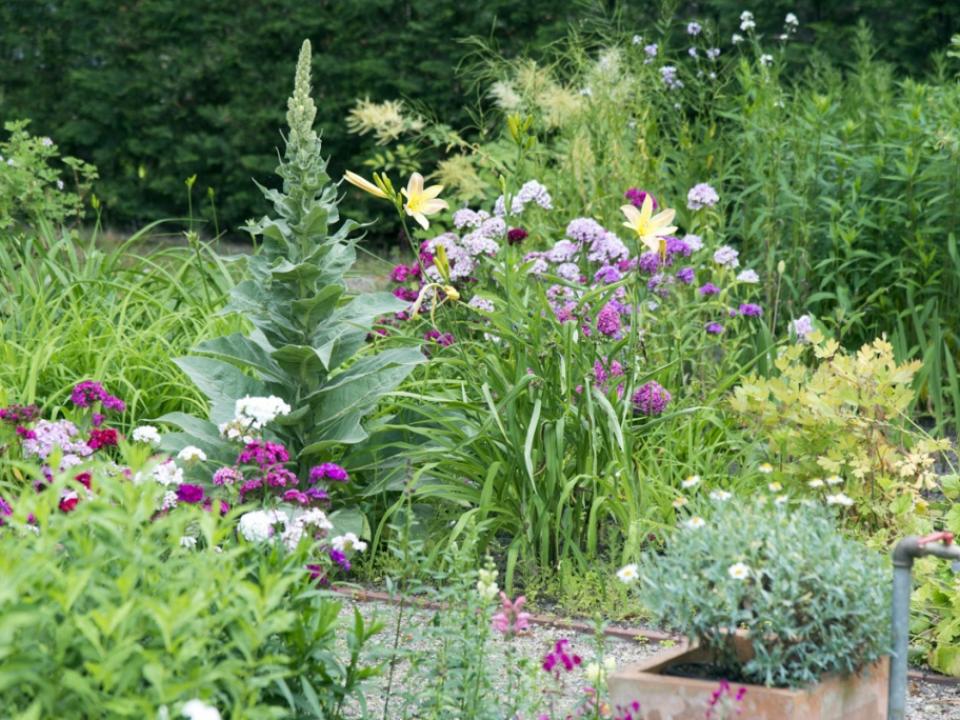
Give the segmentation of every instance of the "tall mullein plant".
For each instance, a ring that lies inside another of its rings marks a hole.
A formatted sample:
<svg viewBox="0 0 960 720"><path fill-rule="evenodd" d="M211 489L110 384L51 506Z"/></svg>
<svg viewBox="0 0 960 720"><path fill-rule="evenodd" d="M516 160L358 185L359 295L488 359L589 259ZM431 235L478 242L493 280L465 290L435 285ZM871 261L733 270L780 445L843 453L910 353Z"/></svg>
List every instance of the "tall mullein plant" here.
<svg viewBox="0 0 960 720"><path fill-rule="evenodd" d="M169 437L171 449L189 443L202 447L213 458L229 461L236 450L220 438L217 426L234 418L236 400L245 396L278 396L289 404L293 412L277 420L277 437L296 455L302 468L319 459L325 459L333 445L358 443L367 436L361 421L385 394L393 390L424 357L415 346L371 352L365 342L376 317L403 309L405 304L386 292L365 294L347 299L344 275L356 261L354 221L339 221L337 189L326 172L326 161L320 156L321 142L313 127L317 109L310 95L311 44L305 40L300 52L293 96L288 100L286 150L276 173L284 180L282 190L260 188L276 212L245 229L260 240L259 251L248 260L248 278L233 288L226 311L243 314L253 329L198 344L195 355L178 359L178 364L210 401L209 422L181 414L166 415L163 420L184 430Z"/></svg>

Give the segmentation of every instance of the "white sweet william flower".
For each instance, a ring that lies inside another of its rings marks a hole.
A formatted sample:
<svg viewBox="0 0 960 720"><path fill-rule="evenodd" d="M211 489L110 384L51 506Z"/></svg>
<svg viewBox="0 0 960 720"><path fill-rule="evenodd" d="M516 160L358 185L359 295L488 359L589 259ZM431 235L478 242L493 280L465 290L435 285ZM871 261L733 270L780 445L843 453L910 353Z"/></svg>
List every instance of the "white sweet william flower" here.
<svg viewBox="0 0 960 720"><path fill-rule="evenodd" d="M753 269L745 269L736 276L737 281L750 284L754 284L759 283L760 279L758 274Z"/></svg>
<svg viewBox="0 0 960 720"><path fill-rule="evenodd" d="M160 444L161 440L161 436L159 430L153 426L146 425L135 428L130 435L134 442L138 442L156 446Z"/></svg>
<svg viewBox="0 0 960 720"><path fill-rule="evenodd" d="M833 495L826 495L826 501L828 505L839 505L843 507L851 507L854 503L853 499L841 492Z"/></svg>
<svg viewBox="0 0 960 720"><path fill-rule="evenodd" d="M761 54L759 61L761 65L767 67L773 64L774 59L772 55L768 54Z"/></svg>
<svg viewBox="0 0 960 720"><path fill-rule="evenodd" d="M741 21L740 26L741 31L747 32L755 28L756 26L752 12L748 11L742 12L740 17Z"/></svg>
<svg viewBox="0 0 960 720"><path fill-rule="evenodd" d="M616 574L618 579L625 584L631 584L638 580L639 574L638 565L634 563L625 566L618 570Z"/></svg>
<svg viewBox="0 0 960 720"><path fill-rule="evenodd" d="M284 512L276 510L260 510L249 512L240 517L238 528L242 536L248 541L260 543L271 539L275 532L275 525L282 525L285 530L290 521Z"/></svg>
<svg viewBox="0 0 960 720"><path fill-rule="evenodd" d="M743 40L744 38L740 34L734 33L731 38L731 40L732 44L736 45L740 44Z"/></svg>
<svg viewBox="0 0 960 720"><path fill-rule="evenodd" d="M152 473L152 477L160 484L165 486L178 485L183 482L183 471L176 464L173 460L168 460L154 467Z"/></svg>
<svg viewBox="0 0 960 720"><path fill-rule="evenodd" d="M215 707L204 702L198 699L193 699L184 704L181 710L181 715L189 720L221 720L221 716L219 712Z"/></svg>
<svg viewBox="0 0 960 720"><path fill-rule="evenodd" d="M745 563L739 562L732 565L728 568L728 574L732 579L743 580L749 577L750 573L750 568Z"/></svg>
<svg viewBox="0 0 960 720"><path fill-rule="evenodd" d="M247 396L236 401L235 408L235 417L236 421L254 429L261 429L278 417L291 413L291 407L278 396L260 397Z"/></svg>
<svg viewBox="0 0 960 720"><path fill-rule="evenodd" d="M342 552L362 552L367 548L367 544L359 539L354 533L347 533L333 538L331 541L333 548Z"/></svg>
<svg viewBox="0 0 960 720"><path fill-rule="evenodd" d="M799 24L798 18L795 14L791 12L785 16L785 25L795 29Z"/></svg>
<svg viewBox="0 0 960 720"><path fill-rule="evenodd" d="M206 461L207 457L203 450L195 446L190 445L183 448L177 455L177 459L188 464Z"/></svg>
<svg viewBox="0 0 960 720"><path fill-rule="evenodd" d="M686 489L692 488L696 486L700 483L701 479L699 475L691 475L681 482L681 486Z"/></svg>

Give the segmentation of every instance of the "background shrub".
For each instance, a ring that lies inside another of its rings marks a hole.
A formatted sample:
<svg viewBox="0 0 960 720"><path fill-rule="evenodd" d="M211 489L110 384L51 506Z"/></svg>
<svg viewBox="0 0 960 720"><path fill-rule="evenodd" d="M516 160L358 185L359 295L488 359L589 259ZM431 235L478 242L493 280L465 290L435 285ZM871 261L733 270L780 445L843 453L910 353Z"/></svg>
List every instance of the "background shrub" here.
<svg viewBox="0 0 960 720"><path fill-rule="evenodd" d="M462 107L473 91L454 72L466 49L455 39L475 35L492 39L508 56L527 49L535 54L565 34L568 27L650 33L659 3L650 0L623 7L613 0L493 0L479 4L440 0L420 4L405 0L312 1L270 0L237 4L222 0L188 5L171 0L118 3L107 0L11 0L0 5L0 116L6 119L33 118L39 132L53 137L67 151L99 166L103 179L97 190L110 209L111 224L138 222L184 213L184 178L197 174L199 194L211 188L227 225L237 227L259 200L248 179L265 176L272 167L293 43L310 37L317 53L314 63L320 94L319 121L338 176L343 167L356 167L367 142L348 137L341 121L357 95L380 99L403 96L425 104L457 127L469 121ZM925 0L905 8L891 0L839 3L778 1L755 6L759 33L777 33L787 11L799 15L803 35L836 60L848 60L849 43L843 41L858 20L867 20L877 32L879 56L915 73L930 69L929 54L944 47L960 26L960 6ZM721 21L726 44L740 12L751 4L736 0L674 3L678 16Z"/></svg>

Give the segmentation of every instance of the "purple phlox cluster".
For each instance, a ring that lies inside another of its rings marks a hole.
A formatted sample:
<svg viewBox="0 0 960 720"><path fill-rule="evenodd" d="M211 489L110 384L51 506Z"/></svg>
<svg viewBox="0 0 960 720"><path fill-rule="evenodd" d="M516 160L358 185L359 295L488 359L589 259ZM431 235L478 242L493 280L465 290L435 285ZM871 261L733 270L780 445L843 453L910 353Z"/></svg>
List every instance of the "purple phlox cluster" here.
<svg viewBox="0 0 960 720"><path fill-rule="evenodd" d="M561 669L569 673L582 664L582 658L578 655L568 651L570 645L568 639L561 639L556 642L553 650L545 655L542 663L542 667L545 672L552 674L559 678Z"/></svg>
<svg viewBox="0 0 960 720"><path fill-rule="evenodd" d="M568 223L565 234L569 238L581 245L590 245L603 239L608 231L594 219L587 217L580 217L572 220Z"/></svg>
<svg viewBox="0 0 960 720"><path fill-rule="evenodd" d="M438 245L443 247L450 267L450 279L455 280L469 277L475 270L476 264L470 252L462 245L456 234L448 232L431 239L421 245L421 252L426 252L430 254L429 262L424 262L426 276L433 282L439 282L443 279L434 263L434 256Z"/></svg>
<svg viewBox="0 0 960 720"><path fill-rule="evenodd" d="M688 257L694 252L684 239L677 238L673 236L666 236L664 239L668 257L680 255Z"/></svg>
<svg viewBox="0 0 960 720"><path fill-rule="evenodd" d="M622 364L616 360L609 361L607 365L607 358L601 360L596 360L593 367L594 381L599 390L605 394L609 392L610 383L623 378L625 374L625 370ZM617 382L616 389L617 398L622 399L625 389L625 384L621 381ZM578 393L582 391L582 387Z"/></svg>
<svg viewBox="0 0 960 720"><path fill-rule="evenodd" d="M603 265L594 275L594 282L606 284L616 283L622 279L622 275L620 271L616 266L610 265Z"/></svg>
<svg viewBox="0 0 960 720"><path fill-rule="evenodd" d="M579 267L574 262L566 262L559 265L555 268L556 275L570 282L575 283L581 282L581 275Z"/></svg>
<svg viewBox="0 0 960 720"><path fill-rule="evenodd" d="M660 257L659 253L650 251L641 254L637 262L638 269L646 274L653 274L665 267L670 267L678 256L689 257L693 251L685 239L681 239L671 236L665 236L664 243L666 251L664 259Z"/></svg>
<svg viewBox="0 0 960 720"><path fill-rule="evenodd" d="M545 259L552 263L563 263L568 262L575 258L579 251L579 244L566 239L563 239L554 244L554 246L544 254Z"/></svg>
<svg viewBox="0 0 960 720"><path fill-rule="evenodd" d="M758 317L762 316L762 307L753 303L742 303L739 307L739 314L746 317Z"/></svg>
<svg viewBox="0 0 960 720"><path fill-rule="evenodd" d="M22 425L36 420L39 415L39 409L33 405L26 405L14 404L0 409L0 421L13 425Z"/></svg>
<svg viewBox="0 0 960 720"><path fill-rule="evenodd" d="M546 187L534 179L523 184L520 189L513 197L511 201L511 214L516 215L521 213L528 204L532 203L546 210L552 210L552 199ZM503 218L506 213L504 196L500 195L495 203L494 214Z"/></svg>
<svg viewBox="0 0 960 720"><path fill-rule="evenodd" d="M800 342L805 342L814 330L813 320L810 315L803 315L790 322L789 327L790 333Z"/></svg>
<svg viewBox="0 0 960 720"><path fill-rule="evenodd" d="M694 268L690 266L687 266L680 269L676 274L676 278L681 282L688 285L693 283L695 279L695 272Z"/></svg>
<svg viewBox="0 0 960 720"><path fill-rule="evenodd" d="M461 208L454 213L453 218L453 224L457 229L470 228L478 228L486 219L490 218L490 214L483 210L475 211L469 208Z"/></svg>
<svg viewBox="0 0 960 720"><path fill-rule="evenodd" d="M725 245L718 248L713 255L713 261L719 265L726 268L733 269L739 267L739 251L729 246Z"/></svg>
<svg viewBox="0 0 960 720"><path fill-rule="evenodd" d="M484 254L491 256L495 255L501 248L498 239L503 238L506 233L506 225L503 219L499 217L494 217L485 220L473 231L463 236L460 243L463 248L472 258Z"/></svg>
<svg viewBox="0 0 960 720"><path fill-rule="evenodd" d="M644 52L646 56L645 65L651 63L658 53L658 45L654 43L650 43L644 47Z"/></svg>
<svg viewBox="0 0 960 720"><path fill-rule="evenodd" d="M563 303L557 303L553 305L553 308L556 320L562 324L576 319L576 313L578 305L576 301L567 301Z"/></svg>
<svg viewBox="0 0 960 720"><path fill-rule="evenodd" d="M663 413L671 400L671 395L665 388L655 381L648 381L641 386L633 395L631 399L636 413L651 416L655 416Z"/></svg>
<svg viewBox="0 0 960 720"><path fill-rule="evenodd" d="M86 408L94 406L98 401L104 409L123 413L126 404L118 398L109 394L99 382L87 380L77 384L71 392L71 403L77 407Z"/></svg>
<svg viewBox="0 0 960 720"><path fill-rule="evenodd" d="M686 234L682 239L685 245L690 249L691 253L698 251L703 248L703 242L701 236L693 234Z"/></svg>
<svg viewBox="0 0 960 720"><path fill-rule="evenodd" d="M675 277L661 272L653 275L648 279L647 285L648 289L662 297L666 297L670 288L675 282Z"/></svg>
<svg viewBox="0 0 960 720"><path fill-rule="evenodd" d="M674 90L682 88L684 84L677 76L677 68L671 65L667 65L660 68L660 72L663 83L670 90Z"/></svg>
<svg viewBox="0 0 960 720"><path fill-rule="evenodd" d="M711 296L720 293L720 288L711 282L707 282L698 289L698 293L702 296Z"/></svg>
<svg viewBox="0 0 960 720"><path fill-rule="evenodd" d="M543 275L548 271L549 267L547 260L543 257L543 253L539 252L532 252L526 254L523 259L523 263L532 263L528 269L528 273L538 277Z"/></svg>
<svg viewBox="0 0 960 720"><path fill-rule="evenodd" d="M79 464L83 462L83 458L90 456L94 451L85 440L78 437L79 431L73 423L67 420L51 421L43 419L36 423L35 427L28 433L33 436L22 435L22 447L25 456L33 456L45 461L56 448L62 452L60 471Z"/></svg>
<svg viewBox="0 0 960 720"><path fill-rule="evenodd" d="M709 322L705 327L705 331L709 334L718 335L724 333L724 326L717 322Z"/></svg>
<svg viewBox="0 0 960 720"><path fill-rule="evenodd" d="M493 301L478 295L474 295L467 304L468 306L480 311L490 313L494 312L495 307Z"/></svg>
<svg viewBox="0 0 960 720"><path fill-rule="evenodd" d="M646 252L641 254L637 262L637 269L646 274L654 274L660 269L661 261L658 253L654 252Z"/></svg>
<svg viewBox="0 0 960 720"><path fill-rule="evenodd" d="M625 191L624 196L631 204L638 208L642 207L643 202L646 197L650 197L653 211L658 209L658 204L656 198L650 193L644 190L634 187L632 187Z"/></svg>
<svg viewBox="0 0 960 720"><path fill-rule="evenodd" d="M441 333L438 329L432 328L423 335L425 341L435 343L443 347L448 347L456 341L454 337L450 332Z"/></svg>
<svg viewBox="0 0 960 720"><path fill-rule="evenodd" d="M711 694L706 715L706 720L719 720L728 718L735 714L739 715L741 710L740 706L747 691L746 687L740 687L735 693L726 679L720 681L718 688Z"/></svg>
<svg viewBox="0 0 960 720"><path fill-rule="evenodd" d="M617 261L627 259L629 255L629 250L620 238L615 233L609 232L605 232L602 238L595 240L590 244L587 257L589 261L601 263Z"/></svg>
<svg viewBox="0 0 960 720"><path fill-rule="evenodd" d="M695 211L704 208L714 207L719 202L719 196L716 190L707 183L698 183L688 191L687 202L687 207L691 210Z"/></svg>

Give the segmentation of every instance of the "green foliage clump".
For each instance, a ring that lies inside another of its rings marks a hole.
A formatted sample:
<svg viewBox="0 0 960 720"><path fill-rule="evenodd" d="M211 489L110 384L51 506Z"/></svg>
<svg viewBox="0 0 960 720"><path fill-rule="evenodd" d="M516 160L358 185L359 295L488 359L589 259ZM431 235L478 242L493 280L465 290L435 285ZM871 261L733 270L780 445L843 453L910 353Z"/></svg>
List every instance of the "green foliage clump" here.
<svg viewBox="0 0 960 720"><path fill-rule="evenodd" d="M367 437L361 421L383 395L395 388L423 358L417 347L401 347L378 353L363 352L374 319L382 314L401 310L405 305L388 293L365 294L346 300L344 273L356 262L354 222L339 222L337 187L331 182L320 154L320 139L312 127L317 111L310 94L311 45L305 40L300 53L293 96L289 99L287 149L277 172L283 180L283 191L263 189L278 217L265 217L247 229L262 242L247 264L250 277L232 288L228 310L238 312L254 329L203 342L195 348L200 355L179 359L178 364L210 400L210 422L175 413L163 419L188 431L178 441L198 444L213 456L226 460L234 454L227 441L219 438L217 426L234 420L236 401L246 396L278 396L294 410L280 421L279 437L301 463L308 463L340 443L356 443Z"/></svg>
<svg viewBox="0 0 960 720"><path fill-rule="evenodd" d="M83 218L83 196L98 177L96 168L76 158L59 156L58 148L49 137L33 137L27 131L28 121L6 122L3 129L11 135L0 143L0 231L9 231L21 225L59 225L72 218ZM68 191L61 175L63 170L53 165L58 159L69 173L68 181L77 187L77 192Z"/></svg>
<svg viewBox="0 0 960 720"><path fill-rule="evenodd" d="M758 450L774 464L770 477L806 494L816 491L816 495L845 493L857 504L851 512L863 532L884 528L901 535L929 506L920 492L936 486L935 454L948 448L947 441L934 441L911 429L908 411L915 394L912 384L920 362L896 363L891 345L881 338L853 353L847 353L834 341L814 332L807 343L798 342L783 349L774 363L778 374L765 378L750 375L735 388L729 402L759 446ZM811 354L816 362L811 368L805 359Z"/></svg>
<svg viewBox="0 0 960 720"><path fill-rule="evenodd" d="M888 651L889 621L888 573L881 557L837 532L832 519L824 510L803 506L791 507L731 500L709 515L704 525L691 523L672 537L661 555L649 554L639 566L639 598L658 624L677 630L710 652L720 671L770 686L803 686L831 673L853 674ZM738 659L727 637L739 630L747 633L755 655L744 664Z"/></svg>
<svg viewBox="0 0 960 720"><path fill-rule="evenodd" d="M71 513L58 511L58 496L69 480L61 477L41 494L28 485L19 497L6 494L14 509L0 528L0 679L6 716L14 718L79 717L149 718L178 715L185 702L197 698L219 709L224 718L342 718L341 706L358 692L359 683L375 670L360 663L359 652L378 628L364 624L358 613L348 633L350 652L343 656L336 648L339 605L309 586L305 552L287 553L234 539L238 509L223 517L190 505L169 513L156 513L166 488L153 482L137 484L97 466L91 468L94 497L84 498ZM193 547L181 541L188 534L198 539Z"/></svg>

